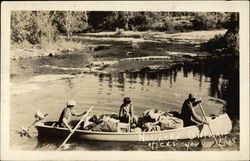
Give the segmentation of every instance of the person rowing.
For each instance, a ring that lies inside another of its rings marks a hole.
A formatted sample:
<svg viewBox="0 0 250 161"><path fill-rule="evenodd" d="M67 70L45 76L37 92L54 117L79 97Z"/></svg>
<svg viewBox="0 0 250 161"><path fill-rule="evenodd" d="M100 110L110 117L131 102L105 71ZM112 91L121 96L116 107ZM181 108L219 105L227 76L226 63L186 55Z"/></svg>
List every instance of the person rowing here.
<svg viewBox="0 0 250 161"><path fill-rule="evenodd" d="M193 94L189 94L188 98L184 101L181 111L181 118L182 118L184 123L184 127L188 126L197 125L201 123L205 124L209 124L205 121L204 121L201 119L199 117L196 113L194 107L198 105L198 104L202 102L201 101L200 99L196 99Z"/></svg>
<svg viewBox="0 0 250 161"><path fill-rule="evenodd" d="M71 132L73 131L72 128L73 125L71 123L71 116L75 116L79 117L87 113L86 112L86 111L80 114L75 112L73 108L76 106L76 102L73 100L69 100L68 102L67 100L67 105L63 110L61 113L58 123L60 127L67 127L70 131Z"/></svg>

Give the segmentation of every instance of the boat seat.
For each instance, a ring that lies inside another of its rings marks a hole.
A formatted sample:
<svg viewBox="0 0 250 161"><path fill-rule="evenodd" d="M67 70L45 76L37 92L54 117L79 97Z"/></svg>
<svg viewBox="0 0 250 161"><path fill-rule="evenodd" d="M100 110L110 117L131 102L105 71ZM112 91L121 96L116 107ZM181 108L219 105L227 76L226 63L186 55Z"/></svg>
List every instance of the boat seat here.
<svg viewBox="0 0 250 161"><path fill-rule="evenodd" d="M130 124L126 123L119 122L117 128L117 132L128 132L129 130L129 125Z"/></svg>

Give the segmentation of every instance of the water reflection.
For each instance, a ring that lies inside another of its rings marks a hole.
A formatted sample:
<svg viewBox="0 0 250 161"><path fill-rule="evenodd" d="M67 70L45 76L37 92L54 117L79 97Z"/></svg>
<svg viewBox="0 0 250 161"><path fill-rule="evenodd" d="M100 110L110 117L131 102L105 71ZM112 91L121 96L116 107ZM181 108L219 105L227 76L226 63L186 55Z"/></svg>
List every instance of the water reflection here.
<svg viewBox="0 0 250 161"><path fill-rule="evenodd" d="M136 88L135 85L139 83L141 86L140 90L144 90L146 86L153 87L162 87L162 80L169 80L169 85L170 89L177 81L177 74L182 72L183 77L187 78L191 76L199 82L200 91L203 87L203 83L209 82L210 86L208 92L209 96L218 98L226 100L228 103L226 108L229 115L233 117L238 117L239 111L239 72L237 66L238 60L230 58L226 58L222 60L212 60L200 63L194 64L186 64L183 66L177 66L166 70L158 71L143 71L130 73L108 74L100 74L99 77L100 87L100 91L105 78L108 82L108 86L111 90L114 86L115 87L124 92L125 90L126 83L128 83L130 89ZM185 84L188 86L190 84ZM226 68L222 68L226 66Z"/></svg>
<svg viewBox="0 0 250 161"><path fill-rule="evenodd" d="M221 61L215 60L203 62L198 64L186 64L183 66L177 66L168 70L156 71L143 71L131 73L104 74L88 75L82 75L77 78L60 81L55 81L40 84L43 90L34 90L31 97L29 97L31 93L25 93L22 95L11 96L11 116L16 116L11 118L11 126L15 131L19 128L16 122L20 122L20 124L30 123L32 121L29 116L33 115L33 111L40 109L50 112L49 119L58 119L58 108L50 108L65 101L66 98L73 97L79 102L80 107L85 107L94 104L98 113L102 113L117 112L123 97L129 95L133 100L136 115L141 115L146 110L150 108L158 108L165 111L170 110L180 111L182 101L186 98L188 92L201 92L203 99L210 96L225 99L228 103L227 107L227 112L233 121L233 126L236 132L231 135L237 138L237 147L239 144L239 124L236 124L234 120L238 120L239 108L239 79L238 62L228 59ZM79 146L71 147L74 149L79 148L79 150L91 150L103 149L112 150L117 148L117 150L129 150L133 149L146 150L151 150L147 144L139 145L124 143L104 143L87 141L83 141ZM36 149L40 150L53 150L60 145L62 141L53 143L54 138L51 140L46 139L44 140L38 139L38 144ZM33 145L30 140L26 141L19 139L15 139L15 134L11 134L11 144L14 148L18 142L18 147L25 149L29 148L33 150ZM208 115L216 112L220 109L213 105L205 109ZM209 147L207 143L203 144L202 151L204 147ZM37 143L35 138L32 143ZM161 150L168 150L163 147ZM175 150L182 150L180 147ZM42 72L47 74L47 70ZM33 105L35 101L36 106ZM205 100L203 104L205 106Z"/></svg>

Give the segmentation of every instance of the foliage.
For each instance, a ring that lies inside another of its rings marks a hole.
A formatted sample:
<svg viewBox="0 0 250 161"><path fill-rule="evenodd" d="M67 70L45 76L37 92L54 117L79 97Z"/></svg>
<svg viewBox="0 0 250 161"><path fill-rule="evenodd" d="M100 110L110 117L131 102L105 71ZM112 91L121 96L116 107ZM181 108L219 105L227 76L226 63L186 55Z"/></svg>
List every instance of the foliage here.
<svg viewBox="0 0 250 161"><path fill-rule="evenodd" d="M196 13L193 20L191 20L192 24L194 30L207 30L211 29L222 28L226 22L225 19L225 15L222 13L215 13L217 12L209 14L205 13Z"/></svg>
<svg viewBox="0 0 250 161"><path fill-rule="evenodd" d="M204 13L186 12L142 12L120 11L11 11L11 39L12 43L19 43L26 41L33 45L39 45L42 47L46 46L48 43L53 44L58 39L58 35L63 34L67 34L67 40L71 42L73 33L108 31L116 31L115 35L120 36L124 34L124 31L130 30L135 31L146 31L150 30L154 31L173 32L181 32L193 30L200 30L215 29L225 27L231 32L235 31L233 21L230 23L226 20L228 13L222 13L208 12ZM229 33L227 37L234 38ZM235 20L238 17L234 17Z"/></svg>
<svg viewBox="0 0 250 161"><path fill-rule="evenodd" d="M224 50L226 46L226 40L224 36L225 35L215 35L215 37L211 39L206 43L204 44L203 49L205 49L207 51L214 52L218 52Z"/></svg>
<svg viewBox="0 0 250 161"><path fill-rule="evenodd" d="M92 29L97 30L102 30L106 31L109 30L113 30L113 31L118 27L116 23L118 16L117 12L106 12L94 11L92 12L88 12L88 18L89 16L88 23Z"/></svg>
<svg viewBox="0 0 250 161"><path fill-rule="evenodd" d="M35 44L40 42L39 37L39 32L37 32L38 28L37 24L35 22L35 17L34 17L32 12L30 11L16 11L11 13L11 38L12 42L16 42L19 43L25 41L25 40L32 44Z"/></svg>
<svg viewBox="0 0 250 161"><path fill-rule="evenodd" d="M16 11L11 13L11 38L12 42L16 42L19 43L26 40L27 41L31 44L35 45L36 44L40 44L42 41L42 39L47 39L47 41L51 42L55 39L56 33L56 29L53 25L52 23L53 19L53 12L49 11Z"/></svg>
<svg viewBox="0 0 250 161"><path fill-rule="evenodd" d="M121 36L125 35L124 30L125 29L121 29L117 28L116 27L115 36Z"/></svg>
<svg viewBox="0 0 250 161"><path fill-rule="evenodd" d="M55 13L57 15L54 20L57 25L58 30L64 33L67 33L67 38L68 40L72 40L72 37L73 33L77 32L81 32L83 29L87 27L87 22L88 16L87 18L86 12L82 12L68 11L59 11Z"/></svg>
<svg viewBox="0 0 250 161"><path fill-rule="evenodd" d="M206 50L213 52L218 52L233 55L238 55L239 53L239 14L237 13L231 13L231 15L227 18L227 22L225 23L225 27L228 29L225 35L217 35L212 39L207 42L208 43L203 44L203 48Z"/></svg>

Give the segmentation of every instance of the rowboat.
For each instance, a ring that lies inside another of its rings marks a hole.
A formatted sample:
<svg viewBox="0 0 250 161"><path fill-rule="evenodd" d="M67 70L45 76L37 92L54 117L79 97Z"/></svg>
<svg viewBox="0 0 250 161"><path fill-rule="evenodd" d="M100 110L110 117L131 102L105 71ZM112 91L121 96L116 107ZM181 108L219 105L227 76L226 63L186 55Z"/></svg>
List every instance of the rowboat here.
<svg viewBox="0 0 250 161"><path fill-rule="evenodd" d="M208 126L203 124L196 126L191 126L175 129L161 131L145 132L100 132L83 130L77 129L71 138L78 139L88 140L111 141L150 141L161 141L174 140L191 139L198 138L211 137L212 136ZM209 123L210 127L212 131L214 136L220 136L225 135L230 133L232 129L232 124L230 119L227 114L223 114L216 117L210 117L211 121ZM38 136L52 136L67 137L71 132L66 128L58 127L52 125L55 124L55 121L44 121L46 122L41 122L36 125L35 126L38 132Z"/></svg>

